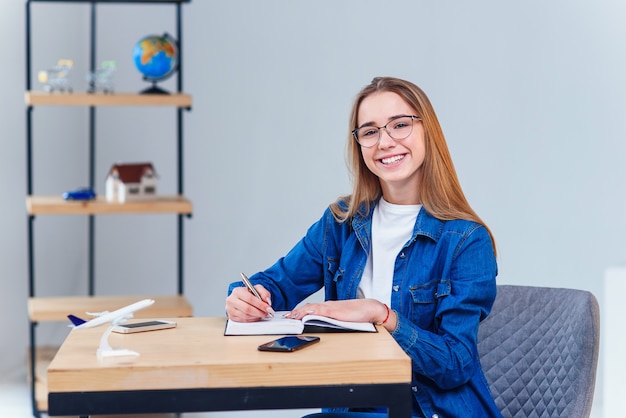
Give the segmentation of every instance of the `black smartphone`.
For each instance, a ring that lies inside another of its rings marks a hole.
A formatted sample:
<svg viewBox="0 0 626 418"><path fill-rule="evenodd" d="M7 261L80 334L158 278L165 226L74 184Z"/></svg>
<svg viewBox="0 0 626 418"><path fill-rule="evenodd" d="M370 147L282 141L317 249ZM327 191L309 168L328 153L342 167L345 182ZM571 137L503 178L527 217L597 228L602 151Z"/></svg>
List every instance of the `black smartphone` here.
<svg viewBox="0 0 626 418"><path fill-rule="evenodd" d="M320 341L320 338L315 336L286 336L263 344L258 346L258 350L262 351L285 352L292 352L316 343Z"/></svg>

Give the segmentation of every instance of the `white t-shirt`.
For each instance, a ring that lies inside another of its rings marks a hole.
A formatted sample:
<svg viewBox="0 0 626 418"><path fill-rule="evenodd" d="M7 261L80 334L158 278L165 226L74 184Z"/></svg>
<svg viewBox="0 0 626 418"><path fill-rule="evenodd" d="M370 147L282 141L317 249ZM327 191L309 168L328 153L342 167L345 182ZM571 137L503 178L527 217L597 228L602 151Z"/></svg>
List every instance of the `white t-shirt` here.
<svg viewBox="0 0 626 418"><path fill-rule="evenodd" d="M423 205L398 205L389 203L381 198L374 210L372 217L372 242L370 251L357 294L358 298L374 298L390 306L395 261L400 251L412 236L417 216Z"/></svg>

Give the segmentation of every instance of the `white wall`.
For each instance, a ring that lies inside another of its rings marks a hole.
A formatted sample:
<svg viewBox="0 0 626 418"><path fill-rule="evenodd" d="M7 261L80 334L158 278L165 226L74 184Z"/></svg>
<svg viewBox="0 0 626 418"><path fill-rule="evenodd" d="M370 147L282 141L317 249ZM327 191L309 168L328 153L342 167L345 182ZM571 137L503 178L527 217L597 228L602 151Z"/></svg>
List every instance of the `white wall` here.
<svg viewBox="0 0 626 418"><path fill-rule="evenodd" d="M458 2L346 0L310 2L239 0L220 2L196 0L184 7L184 88L194 95L193 110L185 115L185 192L194 202L194 217L185 222L185 290L198 315L222 315L227 284L242 271L251 273L264 268L289 249L336 196L351 191L343 154L347 119L353 97L375 75L392 75L410 79L426 89L437 110L468 199L495 232L499 249L500 283L580 288L592 291L603 302L603 269L624 261L625 197L622 181L626 176L623 112L626 108L626 5L619 1L491 1ZM2 291L0 313L9 319L1 345L0 370L3 376L23 375L27 337L26 296L25 134L24 83L24 4L0 3L0 35L6 41L0 76L2 99L0 146L2 194L0 273ZM97 292L166 293L175 291L175 218L155 215L147 217L114 216L97 218ZM100 109L98 115L98 192L104 193L104 177L110 164L119 160L153 160L160 175L162 192L175 192L174 113L171 109L130 109ZM55 194L87 182L85 109L47 109L35 110L35 193ZM41 294L85 293L86 220L61 216L36 218L37 292ZM117 91L136 91L144 87L130 59L133 43L144 34L174 31L170 5L153 7L102 5L99 21L100 59L116 59L119 66ZM66 5L36 5L33 70L45 68L63 56L76 60L75 85L80 86L87 63L87 7ZM41 324L41 341L59 341L66 331L62 325ZM594 411L601 410L602 389L599 378Z"/></svg>

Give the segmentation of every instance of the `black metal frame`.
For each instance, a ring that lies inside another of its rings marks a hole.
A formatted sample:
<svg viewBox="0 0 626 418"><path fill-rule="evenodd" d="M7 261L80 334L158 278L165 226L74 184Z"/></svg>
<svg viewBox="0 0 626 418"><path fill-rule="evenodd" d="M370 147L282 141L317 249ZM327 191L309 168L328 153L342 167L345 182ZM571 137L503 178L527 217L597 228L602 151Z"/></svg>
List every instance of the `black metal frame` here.
<svg viewBox="0 0 626 418"><path fill-rule="evenodd" d="M31 51L31 3L43 2L52 3L84 3L91 4L90 47L90 70L94 71L96 64L96 30L97 16L96 7L97 3L108 4L136 3L157 4L171 4L176 6L176 38L178 42L179 56L179 65L177 73L177 92L183 92L182 59L182 14L181 5L192 0L26 0L25 46L26 50L26 91L30 91L32 86L31 79L32 74ZM26 109L26 174L27 182L26 187L28 196L33 195L32 154L32 120L33 106L28 105ZM36 322L30 321L30 382L33 416L39 418L42 411L38 410L35 394L36 372ZM94 266L95 252L94 244L95 228L95 219L93 215L88 215L88 294L92 297L95 293L95 270ZM183 110L190 110L177 107L177 174L178 178L177 193L183 196ZM28 240L29 297L35 297L34 248L34 215L29 215L27 220ZM91 106L89 110L89 185L94 188L95 182L95 134L96 112L95 107ZM184 240L183 219L185 215L179 214L177 218L177 251L178 269L177 294L182 295L184 291L183 286L183 244Z"/></svg>
<svg viewBox="0 0 626 418"><path fill-rule="evenodd" d="M98 392L49 393L49 416L70 415L85 417L90 415L109 414L179 413L190 412L282 409L291 409L329 407L387 407L389 418L405 418L411 416L412 404L411 387L409 383L377 384L310 386L234 388L206 389L186 389Z"/></svg>

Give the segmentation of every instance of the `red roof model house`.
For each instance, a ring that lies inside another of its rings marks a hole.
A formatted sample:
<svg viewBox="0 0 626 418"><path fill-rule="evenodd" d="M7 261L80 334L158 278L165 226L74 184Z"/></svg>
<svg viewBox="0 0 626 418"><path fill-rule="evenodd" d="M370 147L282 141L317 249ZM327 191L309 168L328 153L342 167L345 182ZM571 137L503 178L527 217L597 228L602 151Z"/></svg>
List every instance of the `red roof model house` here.
<svg viewBox="0 0 626 418"><path fill-rule="evenodd" d="M152 163L127 163L125 164L116 164L111 167L106 179L106 197L107 201L112 202L122 203L133 200L144 200L156 197L157 176Z"/></svg>

